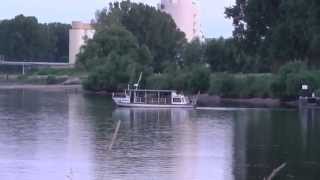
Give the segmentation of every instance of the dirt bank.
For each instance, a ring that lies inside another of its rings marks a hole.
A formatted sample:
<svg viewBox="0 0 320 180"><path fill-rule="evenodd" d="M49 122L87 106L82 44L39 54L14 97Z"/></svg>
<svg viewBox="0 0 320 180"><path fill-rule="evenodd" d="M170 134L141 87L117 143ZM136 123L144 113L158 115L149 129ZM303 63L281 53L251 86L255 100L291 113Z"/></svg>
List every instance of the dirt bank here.
<svg viewBox="0 0 320 180"><path fill-rule="evenodd" d="M234 98L222 98L218 96L211 96L207 94L203 94L199 96L198 103L199 106L210 106L208 107L214 106L212 107L219 106L234 106L253 107L281 107L285 106L294 107L298 104L295 102L283 102L278 99L268 98L252 98L244 99L238 98L240 99Z"/></svg>

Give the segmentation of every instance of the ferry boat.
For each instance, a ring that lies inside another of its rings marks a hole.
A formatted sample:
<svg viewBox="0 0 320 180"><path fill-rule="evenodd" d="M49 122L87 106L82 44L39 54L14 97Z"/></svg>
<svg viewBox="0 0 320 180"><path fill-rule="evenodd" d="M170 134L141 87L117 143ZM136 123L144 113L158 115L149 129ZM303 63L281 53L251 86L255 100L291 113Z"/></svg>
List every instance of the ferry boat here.
<svg viewBox="0 0 320 180"><path fill-rule="evenodd" d="M123 107L133 107L156 108L194 108L196 105L196 98L188 97L182 94L177 93L177 91L171 90L152 90L132 89L128 89L121 93L113 93L112 98L113 100L118 106Z"/></svg>
<svg viewBox="0 0 320 180"><path fill-rule="evenodd" d="M197 101L197 97L188 97L181 93L177 93L177 91L173 90L155 90L139 89L139 84L142 78L142 74L141 72L138 81L134 86L134 89L131 89L129 84L128 88L121 93L113 93L112 96L113 101L120 107L134 107L155 108L195 108Z"/></svg>

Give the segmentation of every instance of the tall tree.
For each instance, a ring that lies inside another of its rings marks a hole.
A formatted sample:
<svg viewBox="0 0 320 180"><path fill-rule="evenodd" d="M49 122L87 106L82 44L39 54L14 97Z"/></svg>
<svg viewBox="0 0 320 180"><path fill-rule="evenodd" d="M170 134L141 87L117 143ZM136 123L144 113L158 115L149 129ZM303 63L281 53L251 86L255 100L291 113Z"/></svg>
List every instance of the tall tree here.
<svg viewBox="0 0 320 180"><path fill-rule="evenodd" d="M319 43L318 37L319 31L319 2L315 0L310 1L300 0L270 0L266 1L256 0L236 0L236 4L233 6L226 9L225 13L228 18L232 18L235 27L234 32L234 38L241 43L241 48L243 48L248 55L255 56L259 56L263 59L268 59L269 63L276 69L283 64L292 61L298 60L312 62L316 59L317 53L317 47Z"/></svg>
<svg viewBox="0 0 320 180"><path fill-rule="evenodd" d="M103 29L99 29L95 34L92 40L88 41L87 45L83 47L82 51L78 57L78 65L84 66L89 72L89 77L85 84L85 88L92 90L103 90L112 91L126 87L127 83L132 83L136 80L141 71L146 75L150 74L152 71L151 63L152 61L152 57L148 47L139 45L137 40L134 35L122 26L112 25Z"/></svg>
<svg viewBox="0 0 320 180"><path fill-rule="evenodd" d="M173 63L174 64L178 63L181 59L181 55L183 47L186 42L184 33L179 30L171 16L153 7L140 3L139 4L128 1L121 1L123 2L110 3L108 9L104 9L100 12L97 13L97 17L96 28L99 29L104 28L113 24L119 24L123 26L133 34L137 38L139 45L145 45L149 48L152 55L154 57L152 62L154 70L157 72L161 72L165 69L165 64Z"/></svg>
<svg viewBox="0 0 320 180"><path fill-rule="evenodd" d="M17 15L14 19L8 20L4 20L0 21L0 54L6 56L10 59L25 59L50 60L54 61L62 59L67 62L69 38L69 33L70 25L58 23L44 24L39 23L35 17L28 17L21 15Z"/></svg>

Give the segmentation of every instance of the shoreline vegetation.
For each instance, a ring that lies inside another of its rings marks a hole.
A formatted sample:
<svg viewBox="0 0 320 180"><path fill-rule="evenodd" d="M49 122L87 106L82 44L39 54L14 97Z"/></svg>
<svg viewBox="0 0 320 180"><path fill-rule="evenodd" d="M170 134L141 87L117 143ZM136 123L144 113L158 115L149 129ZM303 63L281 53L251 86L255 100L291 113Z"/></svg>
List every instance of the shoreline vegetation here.
<svg viewBox="0 0 320 180"><path fill-rule="evenodd" d="M28 75L22 77L18 75L0 75L0 90L18 90L22 89L27 90L33 90L53 92L71 92L84 93L104 95L111 95L112 92L100 91L88 91L83 88L82 81L86 78L83 76L70 76L66 74L57 73L51 74L50 73L45 75L36 75L32 74ZM220 96L216 94L210 94L207 92L200 94L198 102L198 107L215 107L223 105L231 106L250 107L295 107L298 105L296 101L292 101L284 102L277 98L265 97L236 97ZM48 83L48 78L53 77L54 81L50 80L50 83ZM48 72L55 72L57 71L51 70ZM210 80L215 82L216 80Z"/></svg>
<svg viewBox="0 0 320 180"><path fill-rule="evenodd" d="M127 88L127 84L134 84L142 71L143 77L140 84L140 88L153 89L174 89L189 94L205 93L225 99L250 99L255 98L264 99L271 104L280 104L284 102L296 101L300 94L302 85L306 84L310 87L310 91L320 93L320 72L317 68L319 64L316 54L312 53L317 47L311 45L309 39L304 39L305 51L301 51L300 43L304 37L296 37L297 33L290 28L287 32L277 29L277 25L287 27L286 22L293 22L289 13L284 15L283 19L289 20L284 22L278 21L272 26L266 22L261 22L261 28L268 28L269 33L263 34L258 27L252 26L247 27L258 29L239 29L244 22L249 24L253 22L245 22L247 18L235 21L237 17L248 16L249 20L254 15L265 17L258 11L254 11L258 14L242 14L238 16L236 9L240 6L250 9L253 4L243 4L237 1L236 5L226 9L225 15L234 21L235 28L234 37L227 39L208 39L204 41L196 39L188 43L184 35L176 26L170 16L147 5L134 3L126 1L111 3L108 8L98 12L95 25L96 33L93 38L88 41L78 56L77 67L82 68L88 73L88 77L84 82L84 89L92 91L120 91ZM317 31L312 31L316 24L309 24L310 35L316 35ZM288 44L279 44L278 39L292 35L289 39L282 40ZM294 8L300 8L299 4L285 4ZM307 14L306 20L315 16L315 14ZM272 7L274 11L284 11L278 7ZM251 36L253 31L257 31L257 36ZM290 41L293 36L297 38L297 41ZM260 6L271 5L263 2ZM274 39L273 35L278 35L282 35ZM262 2L254 0L258 4ZM277 99L280 103L272 100Z"/></svg>
<svg viewBox="0 0 320 180"><path fill-rule="evenodd" d="M223 105L230 106L255 108L258 107L297 107L298 103L295 101L287 102L283 102L279 99L267 98L224 98L219 96L206 94L200 94L198 101L198 107L215 107ZM62 92L85 93L103 95L109 95L110 97L111 93L105 92L92 92L84 90L81 84L72 84L74 85L68 84L69 85L61 84L50 84L52 85L44 84L34 84L16 83L18 82L12 83L6 83L0 82L0 90L33 90L49 92Z"/></svg>

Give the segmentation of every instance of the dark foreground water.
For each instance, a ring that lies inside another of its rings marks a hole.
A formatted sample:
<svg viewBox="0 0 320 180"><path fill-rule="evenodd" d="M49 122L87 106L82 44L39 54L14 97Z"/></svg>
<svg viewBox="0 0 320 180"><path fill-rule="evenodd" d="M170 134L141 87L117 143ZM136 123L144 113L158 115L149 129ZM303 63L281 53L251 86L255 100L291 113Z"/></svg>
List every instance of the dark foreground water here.
<svg viewBox="0 0 320 180"><path fill-rule="evenodd" d="M320 179L320 110L264 109L224 108L190 110L182 109L127 109L114 107L109 97L93 96L61 92L51 92L12 90L0 91L0 180L62 180L66 179L79 180L184 180L246 180L257 179L261 180L275 168L286 161L287 165L276 179ZM107 150L118 119L122 122L118 136L111 152Z"/></svg>

